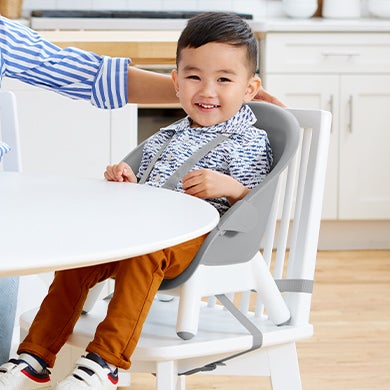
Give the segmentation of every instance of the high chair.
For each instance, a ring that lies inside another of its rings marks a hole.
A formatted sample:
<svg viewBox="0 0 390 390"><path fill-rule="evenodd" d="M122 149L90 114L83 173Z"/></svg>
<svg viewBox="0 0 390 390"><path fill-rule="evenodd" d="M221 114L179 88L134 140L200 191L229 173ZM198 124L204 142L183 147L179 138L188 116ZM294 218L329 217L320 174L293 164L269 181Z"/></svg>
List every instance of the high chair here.
<svg viewBox="0 0 390 390"><path fill-rule="evenodd" d="M247 375L270 376L273 390L299 390L301 385L295 342L314 334L309 318L325 177L331 119L330 113L318 110L287 110L266 103L254 102L250 106L258 119L257 127L267 130L274 156L274 165L269 175L243 199L235 204L221 219L217 227L210 233L190 267L175 279L163 281L161 291L167 299L155 299L133 356L130 372L148 372L156 374L156 390L184 390L185 376L197 372L231 375ZM80 318L64 350L68 356L59 362L64 375L73 368L72 364L92 338L97 325L103 319L108 304L104 300L92 305L90 301L85 309L89 312ZM125 159L134 168L140 162L141 146ZM36 311L23 314L20 326L26 331L31 323ZM121 375L121 385L128 385L129 379L124 371ZM241 301L238 308L233 293L240 293ZM211 297L207 302L200 298Z"/></svg>

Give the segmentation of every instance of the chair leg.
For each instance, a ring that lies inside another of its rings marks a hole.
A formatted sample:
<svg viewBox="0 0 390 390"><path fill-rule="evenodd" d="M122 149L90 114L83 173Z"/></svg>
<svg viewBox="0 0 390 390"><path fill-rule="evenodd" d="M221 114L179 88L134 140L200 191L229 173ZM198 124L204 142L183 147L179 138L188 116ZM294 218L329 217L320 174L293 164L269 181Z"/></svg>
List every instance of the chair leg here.
<svg viewBox="0 0 390 390"><path fill-rule="evenodd" d="M105 280L102 282L98 283L93 287L91 288L89 292L86 300L83 307L82 313L84 314L88 313L92 309L96 302L103 288L106 284Z"/></svg>
<svg viewBox="0 0 390 390"><path fill-rule="evenodd" d="M273 390L302 390L302 387L300 375L298 360L295 343L288 344L270 348L268 352L272 387Z"/></svg>
<svg viewBox="0 0 390 390"><path fill-rule="evenodd" d="M185 390L186 388L186 376L184 375L180 376L178 376L177 381L177 386L176 390Z"/></svg>
<svg viewBox="0 0 390 390"><path fill-rule="evenodd" d="M177 363L174 361L168 361L164 362L157 362L156 383L156 390L177 390L178 376Z"/></svg>
<svg viewBox="0 0 390 390"><path fill-rule="evenodd" d="M190 282L187 282L187 285L183 286L180 293L180 297L177 318L176 331L178 336L184 340L188 340L195 336L198 329L199 319L200 303L201 299L199 295L195 293L195 289L193 289Z"/></svg>
<svg viewBox="0 0 390 390"><path fill-rule="evenodd" d="M280 325L286 322L290 319L290 312L280 292L277 287L273 278L265 262L259 253L257 256L257 261L253 262L253 266L257 272L255 272L257 285L259 286L259 292L261 296L269 317L274 324Z"/></svg>

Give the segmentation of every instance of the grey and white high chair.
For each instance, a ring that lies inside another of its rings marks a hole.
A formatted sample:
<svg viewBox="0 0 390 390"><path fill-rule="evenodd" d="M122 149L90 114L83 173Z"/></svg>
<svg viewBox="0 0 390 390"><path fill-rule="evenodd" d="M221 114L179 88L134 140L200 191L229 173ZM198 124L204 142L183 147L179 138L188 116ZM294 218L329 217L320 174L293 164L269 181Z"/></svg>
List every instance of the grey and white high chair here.
<svg viewBox="0 0 390 390"><path fill-rule="evenodd" d="M210 234L189 268L175 279L163 281L161 293L177 297L167 302L155 299L133 357L130 372L148 372L156 374L156 389L161 390L184 390L185 376L194 372L209 371L217 374L270 376L274 390L299 390L301 385L295 342L310 337L313 331L309 318L326 167L331 118L330 113L318 110L287 110L265 103L255 102L251 106L258 119L258 126L267 131L274 154L274 167L264 181L230 209L221 219L219 224ZM108 302L100 301L85 315L80 318L59 362L64 377L73 367L73 362L92 338L97 325L105 315ZM139 163L141 151L139 147L126 159L134 169ZM32 322L36 310L21 316L21 326L25 331ZM234 293L240 293L241 301L239 309L232 302ZM256 307L249 312L251 296L256 299ZM121 384L125 385L126 373L121 373ZM217 303L215 297L229 310ZM200 298L212 297L206 302Z"/></svg>

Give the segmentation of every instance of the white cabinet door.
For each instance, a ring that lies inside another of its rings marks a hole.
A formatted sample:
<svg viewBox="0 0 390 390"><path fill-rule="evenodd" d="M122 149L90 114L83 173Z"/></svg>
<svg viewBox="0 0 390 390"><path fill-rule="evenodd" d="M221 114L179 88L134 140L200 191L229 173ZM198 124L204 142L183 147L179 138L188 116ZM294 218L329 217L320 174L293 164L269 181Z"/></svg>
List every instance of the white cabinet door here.
<svg viewBox="0 0 390 390"><path fill-rule="evenodd" d="M333 118L327 178L324 197L323 219L366 220L390 219L390 186L389 182L390 154L388 150L390 143L390 33L382 33L268 33L263 47L265 53L264 66L264 83L266 88L289 106L298 107L318 107L332 112Z"/></svg>
<svg viewBox="0 0 390 390"><path fill-rule="evenodd" d="M266 76L266 88L274 95L284 102L287 106L297 108L320 108L326 110L331 111L333 115L333 122L327 171L327 177L325 187L323 211L322 217L325 219L336 219L338 215L338 136L337 132L338 112L338 86L339 82L338 76L328 75L324 76L320 75L289 75L271 74Z"/></svg>
<svg viewBox="0 0 390 390"><path fill-rule="evenodd" d="M3 79L2 89L12 90L16 94L20 131L20 138L23 168L23 172L39 172L102 178L106 165L121 159L136 145L137 133L137 110L135 105L131 105L115 110L102 110L92 106L89 102L71 99L43 89L27 85L14 80Z"/></svg>
<svg viewBox="0 0 390 390"><path fill-rule="evenodd" d="M390 145L390 75L342 75L341 80L340 133L340 219L390 219L390 155L389 151Z"/></svg>

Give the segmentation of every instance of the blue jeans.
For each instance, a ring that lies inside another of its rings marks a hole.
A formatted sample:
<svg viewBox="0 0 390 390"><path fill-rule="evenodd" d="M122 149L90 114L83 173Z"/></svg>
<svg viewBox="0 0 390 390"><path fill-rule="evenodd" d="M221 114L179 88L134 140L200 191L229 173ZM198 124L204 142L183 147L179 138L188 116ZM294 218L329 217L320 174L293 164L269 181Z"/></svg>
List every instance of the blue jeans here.
<svg viewBox="0 0 390 390"><path fill-rule="evenodd" d="M9 358L11 343L14 327L17 302L19 279L17 276L12 278L0 278L0 311L1 315L0 320L0 364L7 362Z"/></svg>

